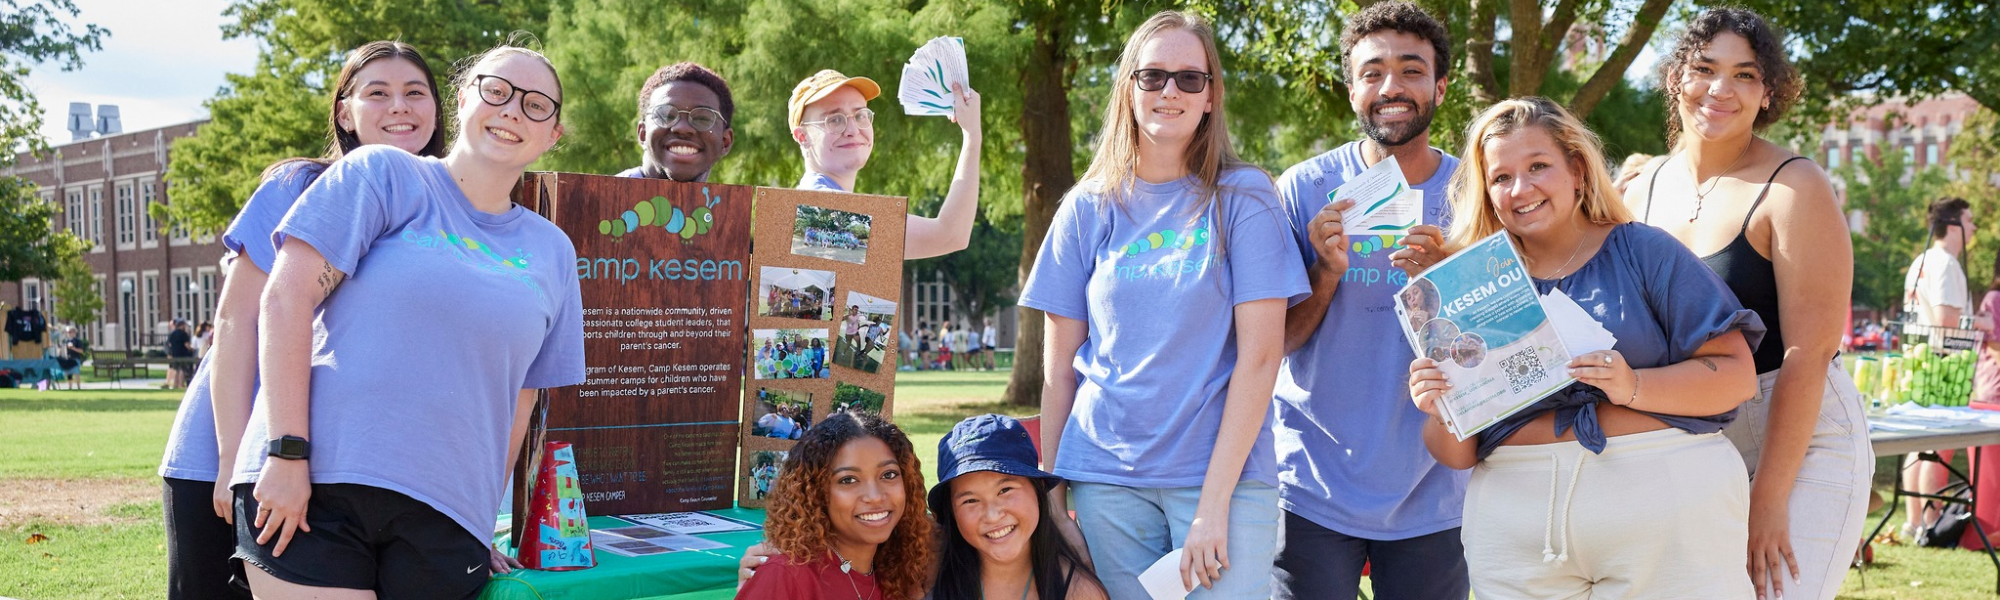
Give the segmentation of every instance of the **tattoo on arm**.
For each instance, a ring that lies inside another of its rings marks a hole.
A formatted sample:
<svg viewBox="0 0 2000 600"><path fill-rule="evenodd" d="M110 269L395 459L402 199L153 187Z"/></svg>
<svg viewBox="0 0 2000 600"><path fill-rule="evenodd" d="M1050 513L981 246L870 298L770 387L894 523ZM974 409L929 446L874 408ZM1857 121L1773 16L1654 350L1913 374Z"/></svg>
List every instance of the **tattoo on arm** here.
<svg viewBox="0 0 2000 600"><path fill-rule="evenodd" d="M1712 372L1716 372L1718 369L1715 363L1711 359L1704 357L1695 359L1704 365Z"/></svg>
<svg viewBox="0 0 2000 600"><path fill-rule="evenodd" d="M320 267L320 298L325 298L334 294L334 288L340 287L340 281L347 277L338 271L330 261Z"/></svg>

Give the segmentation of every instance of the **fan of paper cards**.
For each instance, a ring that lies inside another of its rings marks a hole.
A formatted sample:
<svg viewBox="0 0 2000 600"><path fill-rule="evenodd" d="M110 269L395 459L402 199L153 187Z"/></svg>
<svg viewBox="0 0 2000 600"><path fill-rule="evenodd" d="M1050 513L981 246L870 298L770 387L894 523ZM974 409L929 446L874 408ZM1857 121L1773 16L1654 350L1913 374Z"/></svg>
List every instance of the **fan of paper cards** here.
<svg viewBox="0 0 2000 600"><path fill-rule="evenodd" d="M917 50L904 67L897 97L908 115L953 115L952 84L959 84L969 88L968 69L963 39L956 37L939 37L931 40Z"/></svg>

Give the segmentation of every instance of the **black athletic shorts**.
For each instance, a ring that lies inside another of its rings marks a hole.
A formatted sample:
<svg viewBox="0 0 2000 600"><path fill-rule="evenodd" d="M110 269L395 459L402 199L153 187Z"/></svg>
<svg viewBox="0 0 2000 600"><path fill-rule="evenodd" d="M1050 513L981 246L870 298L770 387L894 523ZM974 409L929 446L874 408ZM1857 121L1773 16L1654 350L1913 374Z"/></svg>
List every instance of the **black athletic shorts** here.
<svg viewBox="0 0 2000 600"><path fill-rule="evenodd" d="M305 586L374 590L382 600L476 598L490 577L488 547L446 515L427 504L390 490L357 484L314 484L305 519L312 531L296 531L282 556L271 556L277 540L259 546L255 541L261 530L253 525L258 506L249 483L235 486L237 548L233 558L284 581Z"/></svg>

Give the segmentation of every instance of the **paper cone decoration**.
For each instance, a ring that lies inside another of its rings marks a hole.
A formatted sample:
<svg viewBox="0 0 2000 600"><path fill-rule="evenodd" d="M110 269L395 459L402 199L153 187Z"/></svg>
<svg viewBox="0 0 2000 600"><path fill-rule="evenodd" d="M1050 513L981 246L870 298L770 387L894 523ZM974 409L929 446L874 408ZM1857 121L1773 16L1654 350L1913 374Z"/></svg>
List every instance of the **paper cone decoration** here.
<svg viewBox="0 0 2000 600"><path fill-rule="evenodd" d="M527 526L536 528L540 534L528 538L526 544L518 551L518 558L523 565L532 569L559 571L586 569L595 565L580 485L571 447L568 442L548 441L544 449Z"/></svg>

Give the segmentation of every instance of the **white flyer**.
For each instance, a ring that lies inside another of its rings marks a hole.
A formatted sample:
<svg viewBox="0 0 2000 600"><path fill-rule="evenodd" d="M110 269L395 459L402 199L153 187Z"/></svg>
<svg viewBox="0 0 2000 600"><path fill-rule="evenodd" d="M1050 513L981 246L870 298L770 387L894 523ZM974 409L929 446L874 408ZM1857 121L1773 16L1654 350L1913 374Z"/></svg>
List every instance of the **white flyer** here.
<svg viewBox="0 0 2000 600"><path fill-rule="evenodd" d="M1350 237L1383 235L1398 237L1407 235L1409 229L1421 223L1423 208L1423 192L1411 187L1405 178L1395 157L1391 156L1371 167L1328 194L1328 201L1353 200L1355 204L1342 212L1345 233Z"/></svg>
<svg viewBox="0 0 2000 600"><path fill-rule="evenodd" d="M687 535L697 535L762 529L757 524L703 512L675 512L664 513L621 515L616 518L638 525L649 526Z"/></svg>
<svg viewBox="0 0 2000 600"><path fill-rule="evenodd" d="M1177 548L1161 558L1139 575L1138 579L1153 600L1182 600L1189 594L1183 584L1180 567L1184 549Z"/></svg>

